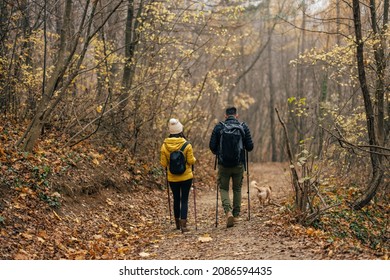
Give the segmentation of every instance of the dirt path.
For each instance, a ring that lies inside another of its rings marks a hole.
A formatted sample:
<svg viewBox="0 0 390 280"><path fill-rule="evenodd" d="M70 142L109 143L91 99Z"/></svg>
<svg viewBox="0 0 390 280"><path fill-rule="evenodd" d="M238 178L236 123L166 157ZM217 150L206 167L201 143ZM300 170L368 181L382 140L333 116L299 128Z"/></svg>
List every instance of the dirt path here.
<svg viewBox="0 0 390 280"><path fill-rule="evenodd" d="M108 169L100 170L94 169L92 180L84 181L86 172L91 170L88 165L85 170L78 168L72 176L58 177L56 182L65 186L95 186L103 178L104 183L95 193L63 198L65 202L57 213L28 188L8 192L8 196L0 201L1 215L3 222L0 226L0 255L2 259L72 259L189 260L193 259L206 260L295 260L338 259L375 259L383 255L376 255L354 243L350 243L324 232L297 225L287 209L291 203L292 191L289 181L288 165L278 163L250 164L250 180L256 179L261 185L266 184L272 186L273 192L272 204L262 208L255 196L256 190L250 190L250 199L251 219L247 221L248 211L247 180L245 176L243 191L241 221L232 228L227 229L222 208L219 201L219 226L215 227L216 185L214 177L215 173L209 174L207 170L200 170L202 177L196 173L195 180L197 199L197 231L195 228L193 192L190 197L189 218L188 224L191 231L187 234L181 234L170 222L165 190L158 188L163 181L146 180L139 184L121 185L112 178L118 174L127 174L115 169L110 173ZM132 191L127 191L126 186Z"/></svg>
<svg viewBox="0 0 390 280"><path fill-rule="evenodd" d="M250 190L250 196L251 210L250 221L247 220L248 212L247 179L244 178L242 205L242 220L232 228L226 228L222 207L219 205L219 226L215 227L216 189L201 193L197 198L197 229L195 231L193 197L190 198L189 221L191 232L183 235L166 221L161 223L164 236L161 241L145 249L144 253L149 258L163 260L182 259L186 260L193 259L205 260L210 259L261 259L278 260L283 259L287 260L294 259L325 259L322 243L307 236L294 234L294 224L289 225L282 221L284 213L282 207L291 190L289 183L289 175L286 164L274 163L252 164L250 172L250 180L254 179L263 184L271 185L273 189L273 200L275 204L262 208L257 201L254 190Z"/></svg>

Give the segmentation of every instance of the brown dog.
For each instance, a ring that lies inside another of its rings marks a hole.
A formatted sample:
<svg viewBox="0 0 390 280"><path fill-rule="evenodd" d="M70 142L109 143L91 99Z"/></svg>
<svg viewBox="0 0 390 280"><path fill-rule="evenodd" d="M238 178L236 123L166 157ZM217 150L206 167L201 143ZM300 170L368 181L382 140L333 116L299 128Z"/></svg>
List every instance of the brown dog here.
<svg viewBox="0 0 390 280"><path fill-rule="evenodd" d="M257 196L261 205L264 207L265 205L270 203L271 196L272 192L272 190L271 186L259 186L257 182L256 181L252 181L250 185L251 185L252 188L256 188L257 190Z"/></svg>

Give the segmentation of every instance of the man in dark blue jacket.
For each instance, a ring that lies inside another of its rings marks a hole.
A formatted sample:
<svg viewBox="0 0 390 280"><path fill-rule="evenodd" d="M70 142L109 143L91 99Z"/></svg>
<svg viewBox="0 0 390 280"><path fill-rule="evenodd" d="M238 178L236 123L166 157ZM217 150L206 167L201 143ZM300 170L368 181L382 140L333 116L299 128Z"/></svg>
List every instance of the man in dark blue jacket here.
<svg viewBox="0 0 390 280"><path fill-rule="evenodd" d="M230 107L226 109L225 121L217 124L214 128L211 135L209 146L210 150L218 157L218 185L220 189L220 194L223 208L225 212L227 227L232 227L239 216L241 209L241 191L246 160L245 155L245 151L253 151L253 143L250 131L248 127L245 123L240 123L237 118L238 116L236 107ZM233 166L223 161L221 149L221 138L222 132L225 126L231 126L234 125L240 125L242 140L242 150L239 157L238 163ZM232 207L229 195L229 188L230 178L232 179L233 185L233 207Z"/></svg>

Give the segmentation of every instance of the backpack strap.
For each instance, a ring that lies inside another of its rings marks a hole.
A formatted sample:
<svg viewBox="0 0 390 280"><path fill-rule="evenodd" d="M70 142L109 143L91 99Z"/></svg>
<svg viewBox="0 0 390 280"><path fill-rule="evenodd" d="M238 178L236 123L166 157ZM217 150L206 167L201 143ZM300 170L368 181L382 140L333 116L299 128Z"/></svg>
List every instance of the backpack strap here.
<svg viewBox="0 0 390 280"><path fill-rule="evenodd" d="M221 125L221 129L219 130L219 134L222 134L222 132L224 128L225 126L226 128L226 123L222 121L220 121L219 124Z"/></svg>
<svg viewBox="0 0 390 280"><path fill-rule="evenodd" d="M246 135L244 125L247 125L243 122L240 122L240 130L242 134L242 136L244 139Z"/></svg>
<svg viewBox="0 0 390 280"><path fill-rule="evenodd" d="M187 140L182 146L180 149L180 151L184 152L184 151L186 147L189 143Z"/></svg>

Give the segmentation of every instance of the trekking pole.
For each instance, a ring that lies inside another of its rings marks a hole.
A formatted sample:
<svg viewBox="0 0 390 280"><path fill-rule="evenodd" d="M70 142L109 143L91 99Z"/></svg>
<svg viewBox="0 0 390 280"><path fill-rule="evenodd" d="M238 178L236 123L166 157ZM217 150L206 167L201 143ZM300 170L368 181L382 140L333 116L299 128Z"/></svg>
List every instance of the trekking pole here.
<svg viewBox="0 0 390 280"><path fill-rule="evenodd" d="M247 186L248 202L248 222L250 219L250 191L249 174L249 159L248 152L246 149L246 163L247 179Z"/></svg>
<svg viewBox="0 0 390 280"><path fill-rule="evenodd" d="M218 225L218 199L219 191L218 178L217 180L217 185L216 200L216 218L215 227L219 226ZM216 170L217 166L217 154L215 158L214 170Z"/></svg>
<svg viewBox="0 0 390 280"><path fill-rule="evenodd" d="M196 194L194 182L194 178L193 177L192 186L193 190L194 202L194 210L195 224L195 228L197 231L197 215L196 200ZM194 165L192 165L192 171L194 174Z"/></svg>
<svg viewBox="0 0 390 280"><path fill-rule="evenodd" d="M166 179L167 193L168 201L168 205L170 220L170 224L172 224L172 220L171 207L170 197L169 188L168 175L168 171L166 168Z"/></svg>

